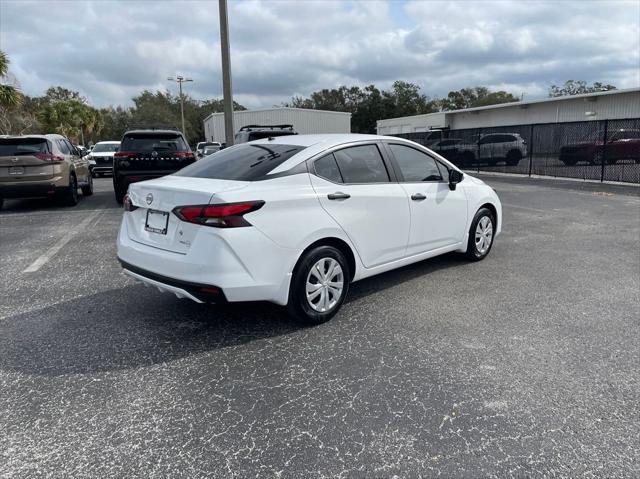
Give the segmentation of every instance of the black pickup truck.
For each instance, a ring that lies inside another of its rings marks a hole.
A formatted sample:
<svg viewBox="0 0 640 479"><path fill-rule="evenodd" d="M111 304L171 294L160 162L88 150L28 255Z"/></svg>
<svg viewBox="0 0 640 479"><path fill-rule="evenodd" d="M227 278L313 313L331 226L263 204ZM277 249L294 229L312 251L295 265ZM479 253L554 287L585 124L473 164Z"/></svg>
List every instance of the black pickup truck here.
<svg viewBox="0 0 640 479"><path fill-rule="evenodd" d="M195 157L182 133L176 130L163 130L146 129L127 131L123 136L119 151L114 154L113 175L113 182L116 200L121 204L130 183L161 177L173 173L194 162Z"/></svg>

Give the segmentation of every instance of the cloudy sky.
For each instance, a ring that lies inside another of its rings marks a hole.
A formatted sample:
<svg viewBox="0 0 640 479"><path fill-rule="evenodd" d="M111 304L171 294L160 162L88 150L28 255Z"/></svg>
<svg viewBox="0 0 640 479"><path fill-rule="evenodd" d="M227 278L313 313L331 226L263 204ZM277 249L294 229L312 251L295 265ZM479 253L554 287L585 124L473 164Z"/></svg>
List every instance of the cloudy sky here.
<svg viewBox="0 0 640 479"><path fill-rule="evenodd" d="M572 79L607 82L623 88L640 86L640 4L639 0L481 1L366 1L312 0L285 1L229 1L233 86L236 100L249 107L268 107L321 88L355 84L388 87L396 78L417 83L432 97L444 96L450 90L479 84L531 98L544 97L550 84ZM0 48L10 55L13 74L26 94L39 95L50 85L62 85L82 92L94 105L131 104L131 97L145 89L175 89L165 78L181 73L194 79L187 91L197 98L221 97L221 82L217 1L141 0L54 1L0 0Z"/></svg>

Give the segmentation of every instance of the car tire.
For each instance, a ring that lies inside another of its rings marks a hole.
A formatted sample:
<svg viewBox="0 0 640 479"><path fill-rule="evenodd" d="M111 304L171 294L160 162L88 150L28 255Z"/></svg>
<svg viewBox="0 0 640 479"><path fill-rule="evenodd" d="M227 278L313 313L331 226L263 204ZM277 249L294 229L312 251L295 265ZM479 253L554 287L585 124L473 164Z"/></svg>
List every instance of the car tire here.
<svg viewBox="0 0 640 479"><path fill-rule="evenodd" d="M77 179L74 173L71 173L69 177L69 186L64 189L61 195L61 199L64 205L69 206L74 206L78 204L78 188Z"/></svg>
<svg viewBox="0 0 640 479"><path fill-rule="evenodd" d="M561 162L565 164L567 166L575 166L579 160L571 158L573 159L561 159Z"/></svg>
<svg viewBox="0 0 640 479"><path fill-rule="evenodd" d="M306 252L300 259L294 270L291 281L287 309L290 315L304 324L315 325L323 323L331 319L338 311L348 293L350 278L350 272L348 263L343 253L339 250L331 246L318 246ZM332 288L329 283L335 284Z"/></svg>
<svg viewBox="0 0 640 479"><path fill-rule="evenodd" d="M462 154L461 153L460 158L462 165L467 166L473 165L475 162L475 155L470 152L466 152Z"/></svg>
<svg viewBox="0 0 640 479"><path fill-rule="evenodd" d="M93 187L93 179L92 175L88 175L88 184L84 186L81 188L83 196L91 196L93 193L94 188Z"/></svg>
<svg viewBox="0 0 640 479"><path fill-rule="evenodd" d="M507 153L506 158L506 164L509 166L517 166L522 158L522 152L519 150L512 150Z"/></svg>
<svg viewBox="0 0 640 479"><path fill-rule="evenodd" d="M114 181L114 186L115 198L118 204L123 204L123 200L126 193L127 192L123 188L119 183Z"/></svg>
<svg viewBox="0 0 640 479"><path fill-rule="evenodd" d="M467 258L473 261L479 261L485 258L491 250L495 234L495 218L493 212L487 208L481 208L475 215L470 228L466 254ZM489 241L488 245L486 244L487 236Z"/></svg>

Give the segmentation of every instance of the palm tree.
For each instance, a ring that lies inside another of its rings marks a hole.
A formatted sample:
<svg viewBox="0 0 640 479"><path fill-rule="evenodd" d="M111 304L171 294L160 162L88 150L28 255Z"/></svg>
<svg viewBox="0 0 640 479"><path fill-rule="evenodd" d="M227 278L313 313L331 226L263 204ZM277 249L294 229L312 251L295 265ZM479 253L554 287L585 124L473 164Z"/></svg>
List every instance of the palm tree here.
<svg viewBox="0 0 640 479"><path fill-rule="evenodd" d="M9 109L19 105L22 99L22 96L20 92L15 86L3 83L2 80L5 79L8 73L9 60L6 54L2 51L0 51L0 107Z"/></svg>

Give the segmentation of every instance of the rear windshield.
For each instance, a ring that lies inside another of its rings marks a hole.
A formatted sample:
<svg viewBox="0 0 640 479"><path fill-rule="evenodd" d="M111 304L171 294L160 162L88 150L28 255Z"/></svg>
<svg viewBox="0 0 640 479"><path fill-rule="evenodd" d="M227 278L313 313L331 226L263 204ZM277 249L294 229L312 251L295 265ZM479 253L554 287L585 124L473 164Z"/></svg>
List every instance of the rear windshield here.
<svg viewBox="0 0 640 479"><path fill-rule="evenodd" d="M127 134L123 139L120 150L125 151L188 151L189 148L180 134L135 133L137 134ZM94 148L94 152L97 150Z"/></svg>
<svg viewBox="0 0 640 479"><path fill-rule="evenodd" d="M96 144L93 149L92 151L95 152L115 152L119 149L119 144Z"/></svg>
<svg viewBox="0 0 640 479"><path fill-rule="evenodd" d="M264 179L267 174L293 156L305 148L301 146L277 144L244 144L222 150L184 168L174 175L180 176L243 181L255 181Z"/></svg>
<svg viewBox="0 0 640 479"><path fill-rule="evenodd" d="M9 156L32 155L36 153L46 153L50 152L47 140L43 138L0 138L0 156Z"/></svg>

